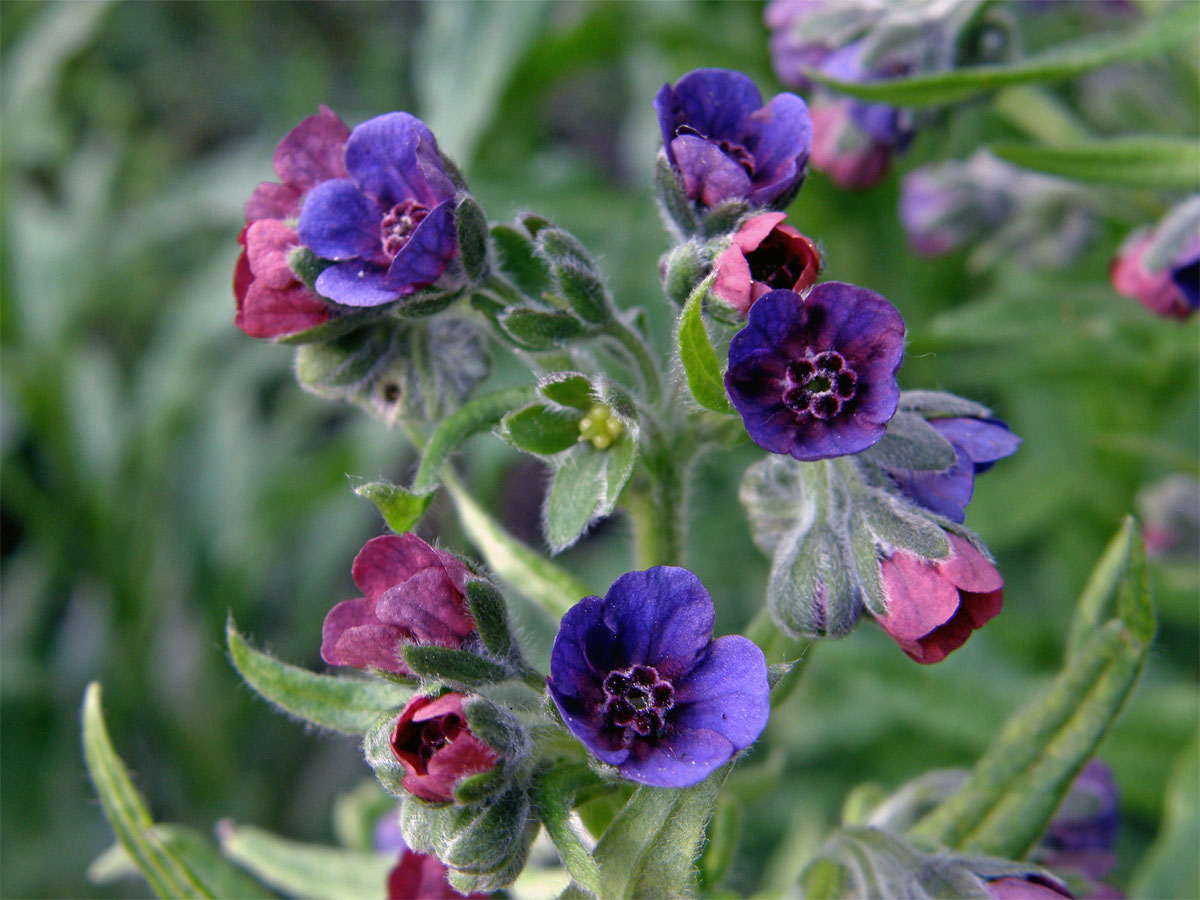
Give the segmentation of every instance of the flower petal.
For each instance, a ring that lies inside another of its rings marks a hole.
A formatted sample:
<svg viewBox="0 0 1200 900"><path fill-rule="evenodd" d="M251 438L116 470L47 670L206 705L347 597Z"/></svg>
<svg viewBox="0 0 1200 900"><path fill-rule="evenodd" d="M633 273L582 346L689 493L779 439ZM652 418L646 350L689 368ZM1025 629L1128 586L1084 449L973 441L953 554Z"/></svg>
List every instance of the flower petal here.
<svg viewBox="0 0 1200 900"><path fill-rule="evenodd" d="M298 282L288 263L290 251L302 245L297 232L279 220L273 219L264 219L251 223L246 230L246 244L248 261L255 277L267 287L278 290L284 289Z"/></svg>
<svg viewBox="0 0 1200 900"><path fill-rule="evenodd" d="M940 563L939 567L942 574L958 588L975 593L988 593L1000 590L1003 586L1003 580L998 570L988 561L986 557L967 540L957 535L947 534L951 547L951 556Z"/></svg>
<svg viewBox="0 0 1200 900"><path fill-rule="evenodd" d="M327 615L323 623L321 655L326 662L332 665L379 669L402 674L411 674L399 654L400 647L408 641L408 635L400 628L379 623L373 612L374 604L364 597L337 604Z"/></svg>
<svg viewBox="0 0 1200 900"><path fill-rule="evenodd" d="M352 565L352 576L356 584L365 596L375 602L388 589L406 581L417 572L430 567L442 568L448 557L461 568L462 563L453 558L451 554L441 552L410 532L399 535L385 535L369 540L358 553Z"/></svg>
<svg viewBox="0 0 1200 900"><path fill-rule="evenodd" d="M251 338L272 338L307 330L328 321L330 314L330 305L299 282L285 290L274 290L256 280L250 283L235 318L235 325Z"/></svg>
<svg viewBox="0 0 1200 900"><path fill-rule="evenodd" d="M381 306L396 301L413 290L398 290L389 283L386 269L380 265L360 260L350 260L345 262L336 263L323 270L314 283L315 289L323 296L341 305L363 308Z"/></svg>
<svg viewBox="0 0 1200 900"><path fill-rule="evenodd" d="M689 197L711 207L727 199L749 196L751 189L751 178L742 166L713 143L690 134L684 134L671 141L672 153L683 176L685 190Z"/></svg>
<svg viewBox="0 0 1200 900"><path fill-rule="evenodd" d="M380 622L407 628L419 642L448 647L460 646L464 638L475 630L475 623L466 608L461 594L457 591L441 567L437 566L420 570L404 581L383 592L378 598L375 613Z"/></svg>
<svg viewBox="0 0 1200 900"><path fill-rule="evenodd" d="M347 174L343 158L345 145L351 131L334 112L322 105L319 113L303 120L277 144L273 159L274 168L283 183L305 191L326 180L346 178Z"/></svg>
<svg viewBox="0 0 1200 900"><path fill-rule="evenodd" d="M435 282L445 271L458 252L457 236L453 201L447 200L436 207L420 222L391 264L387 274L387 281L406 295Z"/></svg>
<svg viewBox="0 0 1200 900"><path fill-rule="evenodd" d="M604 604L604 621L620 641L620 667L639 663L655 667L663 678L670 680L678 677L690 669L696 658L710 642L715 614L711 597L696 576L686 569L670 566L657 566L645 571L630 572L620 577L608 591Z"/></svg>
<svg viewBox="0 0 1200 900"><path fill-rule="evenodd" d="M940 572L937 565L916 555L903 551L896 551L892 556L881 561L880 566L888 615L877 618L881 626L903 646L913 644L919 639L950 620L960 606L959 591L951 581Z"/></svg>
<svg viewBox="0 0 1200 900"><path fill-rule="evenodd" d="M737 750L722 734L704 729L682 730L653 744L643 743L635 744L635 753L617 766L623 777L656 787L681 788L697 784L731 758Z"/></svg>
<svg viewBox="0 0 1200 900"><path fill-rule="evenodd" d="M755 165L754 190L750 197L751 202L758 204L769 203L793 187L808 160L813 136L812 121L806 102L795 94L783 93L773 98L768 105L752 113L747 122L748 135L745 143L748 151L753 155Z"/></svg>
<svg viewBox="0 0 1200 900"><path fill-rule="evenodd" d="M1022 440L1010 431L1006 423L996 419L984 419L953 417L933 420L929 423L955 446L962 449L973 464L976 472L983 472L995 461L1015 453Z"/></svg>
<svg viewBox="0 0 1200 900"><path fill-rule="evenodd" d="M447 198L436 195L418 159L418 152L423 146L422 159L427 165L430 148L436 154L436 141L424 123L408 113L393 112L370 119L355 128L346 144L345 159L351 177L364 194L376 201L379 207L386 210L407 199L415 199L428 208Z"/></svg>
<svg viewBox="0 0 1200 900"><path fill-rule="evenodd" d="M244 213L247 222L253 222L262 219L286 219L293 218L299 214L302 203L303 192L294 186L280 184L275 182L264 182L259 184L245 204Z"/></svg>
<svg viewBox="0 0 1200 900"><path fill-rule="evenodd" d="M762 96L751 78L739 72L721 69L697 69L683 76L674 84L672 109L679 124L685 123L705 138L716 140L725 139L742 143L748 117L762 107Z"/></svg>
<svg viewBox="0 0 1200 900"><path fill-rule="evenodd" d="M325 259L343 261L362 257L371 258L381 250L380 225L382 216L378 207L358 190L352 181L341 179L328 181L317 186L307 195L300 216L298 231L301 239L316 255Z"/></svg>
<svg viewBox="0 0 1200 900"><path fill-rule="evenodd" d="M705 729L722 734L736 750L747 748L757 739L767 724L770 710L766 660L762 650L748 638L731 634L714 641L702 661L676 684L676 724L687 730Z"/></svg>

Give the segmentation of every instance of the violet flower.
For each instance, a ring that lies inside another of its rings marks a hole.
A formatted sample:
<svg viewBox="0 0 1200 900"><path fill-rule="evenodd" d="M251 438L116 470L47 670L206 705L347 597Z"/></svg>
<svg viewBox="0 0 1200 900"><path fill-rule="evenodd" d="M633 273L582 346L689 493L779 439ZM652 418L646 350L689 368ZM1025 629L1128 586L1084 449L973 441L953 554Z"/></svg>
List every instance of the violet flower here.
<svg viewBox="0 0 1200 900"><path fill-rule="evenodd" d="M903 357L904 319L886 299L869 290L841 282L825 282L814 287L804 299L791 290L775 290L760 297L751 308L747 326L731 340L725 386L753 441L768 450L808 461L856 453L880 440L898 405L899 389L895 376Z"/></svg>
<svg viewBox="0 0 1200 900"><path fill-rule="evenodd" d="M694 574L679 567L662 566L621 575L604 597L586 597L564 614L552 651L548 691L570 731L600 760L616 767L624 778L655 786L683 788L697 783L755 741L768 721L769 692L764 654L752 641L739 635L712 639L714 608L709 594Z"/></svg>
<svg viewBox="0 0 1200 900"><path fill-rule="evenodd" d="M420 120L404 112L394 112L368 120L354 129L346 144L345 159L349 177L323 182L307 195L297 228L302 242L321 258L337 261L319 275L314 286L320 294L347 306L370 307L390 303L438 281L458 253L454 211L455 186L441 160L434 137Z"/></svg>
<svg viewBox="0 0 1200 900"><path fill-rule="evenodd" d="M672 167L681 175L687 196L701 205L710 208L726 200L739 199L761 207L789 198L803 181L812 138L812 125L805 101L792 93L781 93L764 106L760 92L748 76L731 70L697 69L683 76L674 86L664 85L654 100L667 157Z"/></svg>
<svg viewBox="0 0 1200 900"><path fill-rule="evenodd" d="M427 696L414 696L405 706L394 727L390 742L393 753L407 771L401 782L407 791L426 801L440 803L453 802L456 785L467 777L494 770L499 759L497 752L473 734L468 726L464 709L464 695L460 693L447 693L435 699Z"/></svg>
<svg viewBox="0 0 1200 900"><path fill-rule="evenodd" d="M714 266L716 277L712 287L713 294L745 316L758 298L771 290L783 288L802 293L815 283L820 267L820 255L814 242L794 228L783 223L785 213L776 212L757 215L750 218L732 236L730 246L718 257Z"/></svg>
<svg viewBox="0 0 1200 900"><path fill-rule="evenodd" d="M952 417L930 420L929 424L950 442L956 453L956 463L947 470L940 472L889 469L888 473L899 490L913 501L947 519L960 523L965 520L965 509L973 494L975 475L985 472L998 460L1013 454L1022 440L1012 433L1002 420Z"/></svg>
<svg viewBox="0 0 1200 900"><path fill-rule="evenodd" d="M909 552L897 550L879 563L888 615L876 618L883 628L912 659L925 664L937 663L965 643L971 634L1000 612L1003 601L1003 580L998 571L970 542L955 534L947 533L951 550L947 558L939 560L926 559Z"/></svg>
<svg viewBox="0 0 1200 900"><path fill-rule="evenodd" d="M326 616L323 626L321 655L326 662L335 665L373 668L404 675L412 674L400 654L404 645L412 643L431 644L446 647L461 647L464 639L476 629L464 594L467 568L456 556L427 544L412 533L387 535L369 540L354 560L351 574L364 597L337 604Z"/></svg>

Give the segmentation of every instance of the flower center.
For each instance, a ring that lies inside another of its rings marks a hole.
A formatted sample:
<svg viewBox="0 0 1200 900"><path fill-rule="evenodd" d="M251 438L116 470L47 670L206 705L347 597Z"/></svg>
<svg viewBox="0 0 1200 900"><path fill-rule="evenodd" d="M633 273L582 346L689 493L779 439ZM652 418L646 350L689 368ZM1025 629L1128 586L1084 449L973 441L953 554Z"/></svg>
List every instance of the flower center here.
<svg viewBox="0 0 1200 900"><path fill-rule="evenodd" d="M855 397L857 385L857 375L846 363L845 359L838 351L828 350L791 362L787 368L783 401L787 407L797 413L807 413L821 420L828 420L836 416L848 402Z"/></svg>
<svg viewBox="0 0 1200 900"><path fill-rule="evenodd" d="M461 720L457 715L451 714L431 720L424 724L420 733L417 755L423 763L427 764L436 751L456 737L463 727Z"/></svg>
<svg viewBox="0 0 1200 900"><path fill-rule="evenodd" d="M742 145L726 140L722 140L714 142L724 154L732 159L742 167L752 179L755 173L755 161L753 155Z"/></svg>
<svg viewBox="0 0 1200 900"><path fill-rule="evenodd" d="M663 732L666 714L674 707L674 690L671 682L661 679L654 667L642 665L635 665L625 669L612 671L605 678L603 685L606 698L604 711L610 727L624 729L626 743L631 742L635 736L655 738Z"/></svg>
<svg viewBox="0 0 1200 900"><path fill-rule="evenodd" d="M384 253L393 260L407 243L415 229L428 214L429 208L410 198L394 206L381 221L381 238Z"/></svg>

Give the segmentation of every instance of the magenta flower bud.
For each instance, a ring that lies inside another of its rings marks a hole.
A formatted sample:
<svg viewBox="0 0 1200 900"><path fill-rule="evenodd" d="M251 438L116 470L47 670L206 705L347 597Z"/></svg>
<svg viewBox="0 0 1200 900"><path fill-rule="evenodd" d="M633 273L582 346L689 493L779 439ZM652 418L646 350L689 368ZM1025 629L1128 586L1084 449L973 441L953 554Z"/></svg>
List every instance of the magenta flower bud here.
<svg viewBox="0 0 1200 900"><path fill-rule="evenodd" d="M257 187L244 207L247 223L262 219L294 219L299 215L304 196L317 185L328 180L347 177L344 159L344 150L350 131L337 115L322 104L318 114L305 119L284 137L275 149L273 164L281 183L264 182Z"/></svg>
<svg viewBox="0 0 1200 900"><path fill-rule="evenodd" d="M233 284L236 303L235 326L251 337L271 339L307 330L322 324L330 318L330 305L296 278L286 263L286 250L299 244L294 230L278 219L260 219L247 226L239 235L238 241L244 248L236 264Z"/></svg>
<svg viewBox="0 0 1200 900"><path fill-rule="evenodd" d="M811 161L814 168L824 173L840 188L863 189L875 186L889 174L893 157L893 150L889 144L875 140L855 123L850 114L852 101L842 100L814 104L811 108L813 131Z"/></svg>
<svg viewBox="0 0 1200 900"><path fill-rule="evenodd" d="M1155 234L1142 230L1133 234L1121 247L1109 270L1111 283L1118 294L1136 299L1149 310L1161 316L1185 320L1195 312L1200 303L1200 240L1190 243L1172 264L1162 269L1152 270L1147 265L1147 253L1155 243Z"/></svg>
<svg viewBox="0 0 1200 900"><path fill-rule="evenodd" d="M493 770L499 759L497 752L473 734L468 726L464 709L465 695L458 693L447 693L436 699L425 696L416 696L407 703L395 725L390 742L392 750L405 769L402 785L410 793L429 802L444 803L454 801L454 789L464 778Z"/></svg>
<svg viewBox="0 0 1200 900"><path fill-rule="evenodd" d="M783 223L786 214L777 212L757 215L747 220L732 237L730 245L718 258L715 264L716 277L712 289L712 293L746 317L757 298L774 289L788 289L801 294L815 283L820 267L820 255L813 241L794 228Z"/></svg>
<svg viewBox="0 0 1200 900"><path fill-rule="evenodd" d="M947 558L939 560L926 559L899 549L879 563L888 615L877 618L878 622L911 658L923 664L937 663L966 642L973 630L981 627L1002 610L1003 580L998 571L970 542L955 534L947 533L951 550Z"/></svg>
<svg viewBox="0 0 1200 900"><path fill-rule="evenodd" d="M373 668L404 675L412 674L400 655L405 644L415 643L457 648L476 629L465 598L465 580L469 570L452 554L429 545L413 534L379 536L367 542L354 561L351 574L364 596L337 604L326 616L323 627L321 655L331 665Z"/></svg>
<svg viewBox="0 0 1200 900"><path fill-rule="evenodd" d="M751 308L747 326L731 340L725 387L751 438L764 449L809 461L856 453L881 440L900 400L896 374L903 356L904 321L898 312L884 297L861 287L838 282L825 282L814 287L804 299L791 290L775 290L760 297Z"/></svg>
<svg viewBox="0 0 1200 900"><path fill-rule="evenodd" d="M423 854L407 849L401 851L399 861L389 874L387 885L387 900L463 900L463 896L450 885L448 878L448 867L435 856ZM474 893L467 895L467 900L486 900L489 894Z"/></svg>
<svg viewBox="0 0 1200 900"><path fill-rule="evenodd" d="M766 106L753 80L739 72L717 69L697 69L683 76L675 85L665 84L654 100L668 162L681 177L687 195L701 206L712 207L728 200L742 200L763 207L790 196L803 180L812 136L812 126L806 102L790 92L777 95Z"/></svg>

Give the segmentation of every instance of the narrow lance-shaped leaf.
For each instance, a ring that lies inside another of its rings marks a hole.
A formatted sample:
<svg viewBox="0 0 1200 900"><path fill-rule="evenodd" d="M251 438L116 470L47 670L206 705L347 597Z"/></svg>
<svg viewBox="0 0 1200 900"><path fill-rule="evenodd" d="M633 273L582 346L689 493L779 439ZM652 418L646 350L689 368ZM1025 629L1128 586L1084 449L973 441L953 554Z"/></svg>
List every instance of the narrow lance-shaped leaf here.
<svg viewBox="0 0 1200 900"><path fill-rule="evenodd" d="M708 821L711 816L721 788L732 767L727 763L699 784L682 790L641 786L599 840L593 855L600 867L602 897L682 897L692 893L697 875L696 860Z"/></svg>
<svg viewBox="0 0 1200 900"><path fill-rule="evenodd" d="M445 419L432 434L425 448L421 462L411 488L414 494L430 493L437 485L439 473L451 454L468 438L474 434L494 427L505 414L516 408L528 405L537 398L532 388L517 387L502 390L476 398Z"/></svg>
<svg viewBox="0 0 1200 900"><path fill-rule="evenodd" d="M570 814L576 792L581 788L598 783L598 777L584 764L556 766L534 780L532 794L535 811L553 842L565 867L570 874L574 884L596 897L601 897L600 872L596 862L570 825Z"/></svg>
<svg viewBox="0 0 1200 900"><path fill-rule="evenodd" d="M466 596L471 613L484 644L490 652L502 658L512 650L512 642L508 624L506 605L499 591L487 581L480 579L473 579L466 582Z"/></svg>
<svg viewBox="0 0 1200 900"><path fill-rule="evenodd" d="M389 528L398 535L412 530L421 519L433 499L433 494L417 495L399 486L386 481L375 481L359 485L354 489L356 494L373 502L379 510Z"/></svg>
<svg viewBox="0 0 1200 900"><path fill-rule="evenodd" d="M720 362L710 340L701 315L701 306L716 276L712 275L699 284L691 293L680 316L677 340L680 357L691 392L697 403L709 410L733 415L735 411L727 396Z"/></svg>
<svg viewBox="0 0 1200 900"><path fill-rule="evenodd" d="M865 100L901 106L922 107L959 102L975 95L1018 84L1062 81L1115 62L1154 57L1169 48L1195 39L1197 24L1194 7L1189 3L1167 4L1165 12L1133 31L1120 31L1057 45L1052 49L1010 64L981 66L873 82L847 82L831 78L816 70L807 71L811 77L837 91Z"/></svg>
<svg viewBox="0 0 1200 900"><path fill-rule="evenodd" d="M1047 146L1032 144L1006 143L990 145L988 149L997 157L1024 168L1084 181L1144 187L1192 190L1200 179L1200 167L1195 140L1162 136L1123 136L1068 145Z"/></svg>
<svg viewBox="0 0 1200 900"><path fill-rule="evenodd" d="M1114 612L1118 592L1130 567L1135 547L1141 552L1140 539L1136 523L1132 517L1127 517L1118 532L1112 539L1094 568L1082 593L1075 614L1072 618L1066 656L1071 657L1086 641Z"/></svg>
<svg viewBox="0 0 1200 900"><path fill-rule="evenodd" d="M504 668L483 658L459 649L429 645L408 644L403 647L402 654L407 664L417 675L427 678L433 678L469 687L484 684L497 683L506 679L509 675Z"/></svg>
<svg viewBox="0 0 1200 900"><path fill-rule="evenodd" d="M448 474L442 480L455 505L464 531L492 569L501 579L544 608L556 620L582 598L595 593L574 576L511 535L472 497L455 477Z"/></svg>
<svg viewBox="0 0 1200 900"><path fill-rule="evenodd" d="M156 894L165 898L203 898L216 896L202 884L198 876L168 848L155 832L152 819L139 792L135 788L123 763L113 747L103 717L100 685L94 681L86 690L83 709L83 745L86 764L106 816L118 839Z"/></svg>
<svg viewBox="0 0 1200 900"><path fill-rule="evenodd" d="M386 894L387 879L391 868L398 860L393 856L299 842L283 838L262 829L223 821L218 830L223 852L231 859L286 895L304 900L361 900Z"/></svg>
<svg viewBox="0 0 1200 900"><path fill-rule="evenodd" d="M1152 640L1153 604L1140 566L1132 565L1122 575L1122 585L1118 590L1118 617L1095 629L1071 656L1045 698L1018 712L1006 725L959 790L915 825L912 833L957 849L1020 859L1041 834L1070 783L1112 725L1139 676Z"/></svg>
<svg viewBox="0 0 1200 900"><path fill-rule="evenodd" d="M227 622L227 640L231 660L242 678L260 695L286 712L314 725L350 734L363 734L373 726L381 710L402 706L412 694L412 690L390 682L318 674L280 661L250 646L237 630L231 616Z"/></svg>

